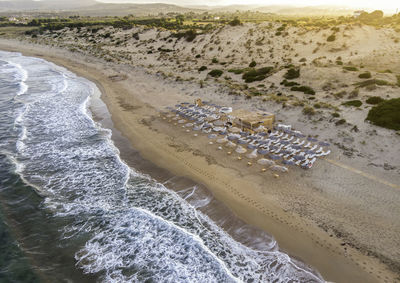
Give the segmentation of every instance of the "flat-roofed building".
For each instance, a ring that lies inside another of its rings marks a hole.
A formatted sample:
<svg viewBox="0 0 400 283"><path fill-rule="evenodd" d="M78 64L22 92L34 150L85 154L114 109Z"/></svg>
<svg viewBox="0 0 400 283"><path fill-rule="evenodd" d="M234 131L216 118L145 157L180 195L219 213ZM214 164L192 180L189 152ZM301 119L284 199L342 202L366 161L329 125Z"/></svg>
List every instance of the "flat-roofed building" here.
<svg viewBox="0 0 400 283"><path fill-rule="evenodd" d="M251 111L240 109L239 110L235 110L230 113L230 115L234 117L233 123L238 127L251 130L255 130L257 128L261 126L265 126L264 127L272 130L275 118L274 114L266 112L258 111Z"/></svg>

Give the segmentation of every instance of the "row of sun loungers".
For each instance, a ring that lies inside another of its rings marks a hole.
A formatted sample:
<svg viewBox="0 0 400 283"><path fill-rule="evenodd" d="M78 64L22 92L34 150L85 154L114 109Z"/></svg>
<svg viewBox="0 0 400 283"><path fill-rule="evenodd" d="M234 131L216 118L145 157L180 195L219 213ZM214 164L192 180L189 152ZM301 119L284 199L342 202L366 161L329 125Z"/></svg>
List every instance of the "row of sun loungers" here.
<svg viewBox="0 0 400 283"><path fill-rule="evenodd" d="M270 132L262 131L254 134L250 134L239 129L231 126L220 120L221 116L219 112L220 106L212 104L199 107L192 104L187 103L183 105L176 105L176 108L169 108L170 112L167 116L168 119L176 121L189 131L200 131L208 135L208 139L215 139L217 143L222 144L229 148L235 148L236 153L245 154L250 150L252 151L245 156L250 159L262 158L257 161L258 164L271 166L271 169L283 172L287 172L287 165L296 165L306 169L311 168L319 157L323 157L328 155L332 152L327 149L330 143L324 142L320 142L316 139L311 137L306 138L300 131L284 130L277 130ZM284 166L280 166L276 164L279 159Z"/></svg>

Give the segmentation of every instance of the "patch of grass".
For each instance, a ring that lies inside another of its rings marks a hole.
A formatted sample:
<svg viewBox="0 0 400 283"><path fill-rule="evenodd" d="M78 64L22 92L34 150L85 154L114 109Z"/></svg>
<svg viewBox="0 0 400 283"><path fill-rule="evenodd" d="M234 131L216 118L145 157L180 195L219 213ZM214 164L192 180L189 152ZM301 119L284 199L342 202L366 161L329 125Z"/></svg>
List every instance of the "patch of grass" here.
<svg viewBox="0 0 400 283"><path fill-rule="evenodd" d="M384 101L371 109L368 114L366 120L369 120L372 124L386 128L396 130L400 130L400 98L395 98L397 99L392 99Z"/></svg>
<svg viewBox="0 0 400 283"><path fill-rule="evenodd" d="M358 71L358 68L353 66L344 66L343 69L349 71Z"/></svg>
<svg viewBox="0 0 400 283"><path fill-rule="evenodd" d="M207 69L207 67L206 66L202 66L197 70L200 72L201 72Z"/></svg>
<svg viewBox="0 0 400 283"><path fill-rule="evenodd" d="M363 104L362 103L360 100L352 100L348 101L341 104L345 106L350 106L359 107Z"/></svg>
<svg viewBox="0 0 400 283"><path fill-rule="evenodd" d="M373 105L374 105L378 104L384 101L384 99L381 99L383 98L376 96L372 96L374 97L369 97L366 101L366 103Z"/></svg>
<svg viewBox="0 0 400 283"><path fill-rule="evenodd" d="M302 92L306 94L315 95L315 91L310 87L306 86L294 86L290 89L293 91L298 91Z"/></svg>
<svg viewBox="0 0 400 283"><path fill-rule="evenodd" d="M249 64L249 65L250 68L254 68L257 64L254 60Z"/></svg>
<svg viewBox="0 0 400 283"><path fill-rule="evenodd" d="M399 86L400 88L400 75L398 75L396 76L397 80L397 86Z"/></svg>
<svg viewBox="0 0 400 283"><path fill-rule="evenodd" d="M207 74L210 75L212 77L220 77L223 73L223 71L218 69L215 69L211 71Z"/></svg>
<svg viewBox="0 0 400 283"><path fill-rule="evenodd" d="M245 81L246 83L250 83L256 81L260 81L264 80L267 76L273 69L273 67L262 67L264 68L256 69L250 69L243 73L242 77Z"/></svg>
<svg viewBox="0 0 400 283"><path fill-rule="evenodd" d="M333 114L332 112L332 117L338 118L339 116L340 118L340 114L336 112L334 112Z"/></svg>
<svg viewBox="0 0 400 283"><path fill-rule="evenodd" d="M288 87L297 86L300 85L296 82L290 81L292 82L290 82L285 79L286 80L283 80L280 84L285 86Z"/></svg>
<svg viewBox="0 0 400 283"><path fill-rule="evenodd" d="M382 86L386 85L390 85L392 84L384 80L372 79L368 80L367 80L353 84L356 85L360 87L367 87L373 85L377 85Z"/></svg>
<svg viewBox="0 0 400 283"><path fill-rule="evenodd" d="M230 69L227 71L235 74L241 74L247 69Z"/></svg>
<svg viewBox="0 0 400 283"><path fill-rule="evenodd" d="M285 78L289 80L295 79L300 77L300 69L298 68L290 68L284 76L284 78Z"/></svg>
<svg viewBox="0 0 400 283"><path fill-rule="evenodd" d="M346 120L345 119L341 119L335 122L336 127L337 126L342 125L346 123Z"/></svg>
<svg viewBox="0 0 400 283"><path fill-rule="evenodd" d="M363 79L367 79L371 78L371 73L369 72L364 72L366 73L361 73L358 77Z"/></svg>
<svg viewBox="0 0 400 283"><path fill-rule="evenodd" d="M336 63L338 65L343 65L343 62L339 60L337 60Z"/></svg>
<svg viewBox="0 0 400 283"><path fill-rule="evenodd" d="M214 57L212 60L212 63L216 63L215 64L219 62L217 58Z"/></svg>
<svg viewBox="0 0 400 283"><path fill-rule="evenodd" d="M336 40L336 38L335 34L331 34L333 35L330 35L327 39L328 42L332 42Z"/></svg>
<svg viewBox="0 0 400 283"><path fill-rule="evenodd" d="M314 110L315 109L309 106L305 106L302 111L303 114L306 115L311 116L316 114L316 111Z"/></svg>

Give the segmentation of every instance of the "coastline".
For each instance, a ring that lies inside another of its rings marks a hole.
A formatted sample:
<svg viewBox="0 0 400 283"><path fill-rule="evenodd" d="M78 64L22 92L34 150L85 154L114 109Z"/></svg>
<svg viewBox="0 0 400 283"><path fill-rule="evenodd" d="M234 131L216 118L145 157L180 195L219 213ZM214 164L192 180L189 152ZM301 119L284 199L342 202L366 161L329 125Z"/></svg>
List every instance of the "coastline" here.
<svg viewBox="0 0 400 283"><path fill-rule="evenodd" d="M127 81L111 79L106 66L102 66L98 61L85 62L78 56L74 59L66 59L61 57L71 54L64 51L51 50L47 47L38 46L37 48L28 47L14 42L7 46L0 44L0 49L11 51L17 51L29 56L41 57L65 68L96 83L102 93L102 98L105 102L111 114L115 127L129 139L133 147L139 151L144 158L163 168L166 168L175 175L187 177L209 188L216 198L224 203L237 215L246 222L262 229L273 235L277 241L281 249L315 267L325 279L337 282L379 282L378 276L383 274L396 280L394 275L375 259L366 256L351 247L344 248L340 239L332 237L310 221L283 209L277 200L261 192L264 186L279 188L296 183L295 176L286 176L279 179L261 177L246 169L243 177L238 172L238 166L224 167L208 160L202 155L194 155L192 151L185 148L181 143L190 144L190 139L184 138L180 141L175 140L181 133L157 120L158 114L157 109L140 99L141 93L149 89L136 90L128 87ZM158 130L164 126L170 131L169 135ZM301 189L302 183L296 185ZM362 261L367 263L361 266Z"/></svg>

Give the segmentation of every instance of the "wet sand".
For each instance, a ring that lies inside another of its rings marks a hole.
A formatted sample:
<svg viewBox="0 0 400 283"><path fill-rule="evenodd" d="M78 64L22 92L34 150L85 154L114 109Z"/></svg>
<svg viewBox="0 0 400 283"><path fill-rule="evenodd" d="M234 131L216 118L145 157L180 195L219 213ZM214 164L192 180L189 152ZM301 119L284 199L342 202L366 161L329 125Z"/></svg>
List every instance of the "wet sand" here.
<svg viewBox="0 0 400 283"><path fill-rule="evenodd" d="M207 146L207 139L203 136L194 139L191 135L187 135L181 128L174 126L161 119L157 107L179 97L170 90L164 93L167 98L161 96L157 89L152 93L146 88L138 87L135 81L110 79L110 75L117 73L111 66L94 59L59 50L39 46L27 48L20 43L0 44L0 49L21 52L25 55L40 57L65 67L77 74L95 82L103 94L102 98L110 111L114 125L140 154L143 158L175 175L185 177L208 188L212 194L242 220L273 235L281 248L290 255L299 258L317 269L326 280L338 282L396 282L398 275L391 271L375 257L365 256L365 251L352 247L351 243L344 243L341 237L328 228L321 227L306 214L302 215L284 201L285 197L298 197L300 206L303 199L309 205L318 206L318 201L329 197L318 191L317 184L329 187L341 185L339 179L349 179L364 184L371 181L348 170L341 169L327 161L321 161L318 167L313 171L292 170L289 174L274 178L272 172L260 173L260 168L253 166L248 168L244 162L237 162L234 156L228 156L225 151L218 151L215 146ZM338 218L341 216L342 207L337 207L337 202L332 202L332 206L320 208L337 210ZM150 105L149 100L143 99L144 94L146 97L154 95L156 101ZM122 146L121 152L124 159L129 160L130 154L124 154ZM144 70L134 70L134 72L143 72L143 77L146 78ZM329 172L329 178L320 177ZM351 217L356 221L359 214ZM344 201L343 208L347 205Z"/></svg>

